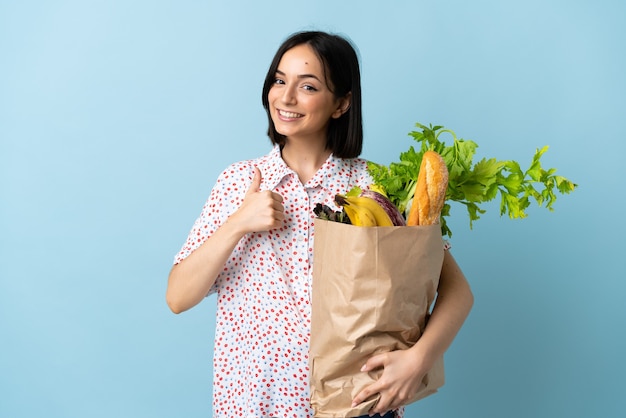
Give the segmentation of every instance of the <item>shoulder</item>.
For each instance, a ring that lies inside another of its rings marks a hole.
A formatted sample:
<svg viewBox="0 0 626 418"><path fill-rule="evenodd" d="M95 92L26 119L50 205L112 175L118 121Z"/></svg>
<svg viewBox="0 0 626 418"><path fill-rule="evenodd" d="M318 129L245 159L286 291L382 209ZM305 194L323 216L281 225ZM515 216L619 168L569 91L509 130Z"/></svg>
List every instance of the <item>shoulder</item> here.
<svg viewBox="0 0 626 418"><path fill-rule="evenodd" d="M363 188L367 188L373 182L367 168L367 160L359 158L345 159L331 156L325 165L323 170L321 170L320 179L327 189L333 190L333 193L344 193L356 186Z"/></svg>
<svg viewBox="0 0 626 418"><path fill-rule="evenodd" d="M366 171L368 166L369 161L365 159L361 158L356 158L349 160L351 161L351 165L357 170L362 171Z"/></svg>
<svg viewBox="0 0 626 418"><path fill-rule="evenodd" d="M243 160L232 163L225 168L220 174L218 178L218 183L224 183L239 182L243 181L250 182L254 176L255 166L260 168L266 165L268 160L270 159L270 154L264 156L252 159Z"/></svg>
<svg viewBox="0 0 626 418"><path fill-rule="evenodd" d="M361 187L369 186L373 181L371 176L368 170L369 161L365 159L361 158L356 158L345 161L349 161L351 169L351 176L355 179L357 184Z"/></svg>
<svg viewBox="0 0 626 418"><path fill-rule="evenodd" d="M337 172L339 174L352 176L367 172L368 161L362 158L351 158L347 159L331 156L328 161L329 165L327 166L329 170Z"/></svg>

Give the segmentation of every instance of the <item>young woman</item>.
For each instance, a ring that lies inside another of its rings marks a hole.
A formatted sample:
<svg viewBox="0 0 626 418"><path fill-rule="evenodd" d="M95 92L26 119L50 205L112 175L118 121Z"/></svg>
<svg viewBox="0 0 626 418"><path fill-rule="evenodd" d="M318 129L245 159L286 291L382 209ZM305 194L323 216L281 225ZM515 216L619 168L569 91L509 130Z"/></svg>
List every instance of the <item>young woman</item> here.
<svg viewBox="0 0 626 418"><path fill-rule="evenodd" d="M360 72L357 54L349 41L337 35L312 31L293 34L279 48L271 64L264 83L262 101L268 115L270 140L274 146L267 155L252 160L236 162L221 173L174 264L169 276L166 299L173 312L180 313L198 304L207 294L217 293L217 314L215 338L213 408L215 417L279 417L310 418L312 414L309 398L308 346L310 334L310 304L312 267L314 206L317 202L332 206L336 193L344 193L354 186L366 187L371 183L366 161L359 158L362 147L362 129ZM372 356L365 369L384 368L382 377L355 397L355 405L376 393L382 395L372 414L402 415L402 405L416 391L423 376L450 345L469 312L473 299L468 283L450 253L446 250L436 304L424 334L411 349Z"/></svg>

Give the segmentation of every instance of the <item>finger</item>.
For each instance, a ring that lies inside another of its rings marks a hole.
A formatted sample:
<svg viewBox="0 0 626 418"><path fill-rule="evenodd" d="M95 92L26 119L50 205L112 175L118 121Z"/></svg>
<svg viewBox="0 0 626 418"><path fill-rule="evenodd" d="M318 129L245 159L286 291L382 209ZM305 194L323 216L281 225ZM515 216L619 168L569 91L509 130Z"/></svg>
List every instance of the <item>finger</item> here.
<svg viewBox="0 0 626 418"><path fill-rule="evenodd" d="M351 407L355 407L368 399L374 395L379 394L382 388L380 384L377 382L370 385L365 388L353 399Z"/></svg>
<svg viewBox="0 0 626 418"><path fill-rule="evenodd" d="M246 194L250 194L259 191L262 178L259 168L255 166L254 169L254 176L251 184Z"/></svg>
<svg viewBox="0 0 626 418"><path fill-rule="evenodd" d="M386 363L387 354L385 353L383 354L375 355L368 359L366 363L362 366L361 371L364 372L370 371L375 369L384 367Z"/></svg>
<svg viewBox="0 0 626 418"><path fill-rule="evenodd" d="M359 393L353 400L352 406L355 406L361 403L373 395L380 392L383 388L382 382L379 380L374 383L368 386ZM368 359L366 363L361 367L361 372L366 372L380 368L384 367L386 358L387 358L386 353L382 354L376 355Z"/></svg>
<svg viewBox="0 0 626 418"><path fill-rule="evenodd" d="M283 201L283 197L279 193L273 192L272 191L272 196L274 200L280 203L284 202Z"/></svg>
<svg viewBox="0 0 626 418"><path fill-rule="evenodd" d="M398 408L402 403L398 396L392 392L390 394L388 390L381 389L380 390L380 396L377 403L373 406L370 412L373 414L377 413L383 415L387 412Z"/></svg>
<svg viewBox="0 0 626 418"><path fill-rule="evenodd" d="M387 400L384 400L382 396L381 396L379 400L376 404L370 411L371 415L379 414L383 417L385 413L398 408L392 406L392 403Z"/></svg>

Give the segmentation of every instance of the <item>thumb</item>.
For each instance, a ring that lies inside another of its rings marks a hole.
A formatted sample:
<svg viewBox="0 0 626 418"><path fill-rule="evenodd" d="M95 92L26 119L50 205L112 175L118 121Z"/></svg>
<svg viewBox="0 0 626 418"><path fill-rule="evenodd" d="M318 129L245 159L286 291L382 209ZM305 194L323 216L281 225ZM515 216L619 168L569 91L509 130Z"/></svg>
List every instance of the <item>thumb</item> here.
<svg viewBox="0 0 626 418"><path fill-rule="evenodd" d="M255 171L253 179L251 184L246 194L250 194L259 191L262 178L261 173L258 167L255 166L254 169Z"/></svg>

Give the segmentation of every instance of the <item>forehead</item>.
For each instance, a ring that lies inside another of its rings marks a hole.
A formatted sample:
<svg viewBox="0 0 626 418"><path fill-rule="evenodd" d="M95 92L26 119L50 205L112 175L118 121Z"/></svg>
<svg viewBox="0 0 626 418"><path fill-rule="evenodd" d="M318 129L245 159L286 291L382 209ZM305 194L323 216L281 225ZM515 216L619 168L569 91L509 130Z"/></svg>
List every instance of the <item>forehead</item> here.
<svg viewBox="0 0 626 418"><path fill-rule="evenodd" d="M300 44L286 51L281 58L278 67L279 71L289 71L310 73L318 75L323 75L323 67L321 61L311 46L307 44Z"/></svg>

